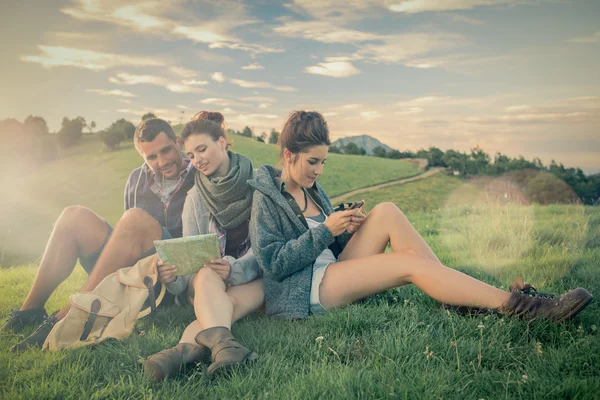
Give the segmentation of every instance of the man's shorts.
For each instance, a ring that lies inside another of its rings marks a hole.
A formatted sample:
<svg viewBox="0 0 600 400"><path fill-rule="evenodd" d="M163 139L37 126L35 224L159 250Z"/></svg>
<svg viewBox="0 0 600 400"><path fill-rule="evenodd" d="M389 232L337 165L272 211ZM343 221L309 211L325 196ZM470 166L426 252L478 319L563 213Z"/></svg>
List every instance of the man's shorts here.
<svg viewBox="0 0 600 400"><path fill-rule="evenodd" d="M84 257L80 257L79 261L81 265L87 273L89 275L93 269L110 236L113 232L113 228L107 223L108 230L106 237L102 246L97 252ZM165 227L162 227L162 233L161 240L171 239L173 237L171 235ZM141 258L144 258L155 253L156 251L154 247L144 254Z"/></svg>

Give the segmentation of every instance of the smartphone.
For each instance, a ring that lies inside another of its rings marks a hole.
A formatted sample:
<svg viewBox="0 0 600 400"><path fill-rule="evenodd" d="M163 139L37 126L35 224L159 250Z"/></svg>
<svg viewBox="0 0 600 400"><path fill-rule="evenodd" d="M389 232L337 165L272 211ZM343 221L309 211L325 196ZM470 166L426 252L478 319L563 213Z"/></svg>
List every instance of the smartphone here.
<svg viewBox="0 0 600 400"><path fill-rule="evenodd" d="M353 203L352 204L348 209L350 210L359 208L363 206L364 202L362 201L358 201Z"/></svg>

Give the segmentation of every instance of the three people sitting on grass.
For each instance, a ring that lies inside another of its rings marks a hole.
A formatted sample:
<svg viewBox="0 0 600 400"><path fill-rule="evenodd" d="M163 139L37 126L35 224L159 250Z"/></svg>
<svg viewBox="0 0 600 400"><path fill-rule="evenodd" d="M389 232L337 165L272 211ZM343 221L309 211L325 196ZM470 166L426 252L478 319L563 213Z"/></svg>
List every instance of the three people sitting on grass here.
<svg viewBox="0 0 600 400"><path fill-rule="evenodd" d="M200 112L181 132L187 159L176 149L179 142L168 123L152 119L139 125L134 138L136 147L147 163L132 173L127 184L125 208L142 207L128 210L112 234L109 225L87 209L79 208L67 209L56 224L33 287L24 305L9 318L3 329L13 328L44 318L43 305L56 286L70 274L78 257L85 266L88 258L98 260L82 290L91 290L104 277L154 251L152 243L155 239L216 232L223 258L214 260L192 276L175 277L176 267L157 260L159 278L173 295L186 294L194 308L196 319L185 330L179 344L149 357L144 363L144 371L152 380L159 381L179 371L186 364L202 361L211 362L207 372L209 376L253 359L257 356L233 337L230 330L234 322L265 304L267 316L297 319L320 314L388 289L412 283L443 304L496 310L501 314L561 322L574 316L585 308L594 298L584 288L578 288L560 296L544 295L518 280L505 292L451 268L444 266L401 211L392 203L377 204L367 216L363 204L359 208L335 211L327 195L317 181L323 170L331 143L327 123L319 112L298 111L290 114L279 137L282 170L265 164L255 171L248 157L229 151L221 113ZM54 323L69 310L65 307L45 322L32 336L14 347L18 349L43 343ZM384 252L389 243L392 252Z"/></svg>

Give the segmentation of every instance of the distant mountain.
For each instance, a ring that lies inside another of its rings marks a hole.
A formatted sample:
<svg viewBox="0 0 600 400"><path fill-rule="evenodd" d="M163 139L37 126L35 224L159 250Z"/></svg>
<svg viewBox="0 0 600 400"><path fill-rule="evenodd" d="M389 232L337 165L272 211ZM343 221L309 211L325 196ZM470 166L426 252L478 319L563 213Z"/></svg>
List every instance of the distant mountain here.
<svg viewBox="0 0 600 400"><path fill-rule="evenodd" d="M373 154L373 150L379 146L383 147L387 152L395 150L382 143L376 139L368 135L362 135L360 136L345 137L337 140L333 143L334 146L343 151L344 146L349 143L353 143L366 151L366 154L372 156Z"/></svg>

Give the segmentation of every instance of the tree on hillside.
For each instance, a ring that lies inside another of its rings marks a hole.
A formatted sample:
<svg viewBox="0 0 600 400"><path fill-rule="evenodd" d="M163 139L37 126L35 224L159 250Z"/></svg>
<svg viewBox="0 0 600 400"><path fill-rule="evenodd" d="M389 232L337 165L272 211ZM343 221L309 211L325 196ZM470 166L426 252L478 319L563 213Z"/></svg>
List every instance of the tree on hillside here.
<svg viewBox="0 0 600 400"><path fill-rule="evenodd" d="M343 152L344 154L355 155L365 155L366 151L355 144L356 143L348 142L343 148Z"/></svg>
<svg viewBox="0 0 600 400"><path fill-rule="evenodd" d="M83 129L86 125L84 118L80 117L70 120L66 117L64 117L61 124L61 128L57 135L57 141L61 147L69 147L78 143L82 137L82 133Z"/></svg>
<svg viewBox="0 0 600 400"><path fill-rule="evenodd" d="M462 174L466 174L466 170L468 157L466 154L458 152L454 150L447 150L442 158L442 162L454 171L458 171Z"/></svg>
<svg viewBox="0 0 600 400"><path fill-rule="evenodd" d="M0 138L12 138L21 136L24 128L22 123L17 120L13 118L11 118L0 121Z"/></svg>
<svg viewBox="0 0 600 400"><path fill-rule="evenodd" d="M269 141L267 141L271 144L277 144L278 142L280 133L278 132L274 129L272 129L271 133L270 131Z"/></svg>
<svg viewBox="0 0 600 400"><path fill-rule="evenodd" d="M38 136L45 135L49 133L48 127L46 122L44 118L36 116L30 115L23 122L24 133L29 135Z"/></svg>
<svg viewBox="0 0 600 400"><path fill-rule="evenodd" d="M136 127L129 121L123 118L121 118L110 125L107 131L118 131L123 133L124 140L127 139L133 139Z"/></svg>
<svg viewBox="0 0 600 400"><path fill-rule="evenodd" d="M333 145L332 144L329 148L329 153L341 154L341 150L337 147Z"/></svg>
<svg viewBox="0 0 600 400"><path fill-rule="evenodd" d="M141 120L144 121L148 119L153 119L158 117L154 114L150 112L148 112L142 116Z"/></svg>
<svg viewBox="0 0 600 400"><path fill-rule="evenodd" d="M444 155L444 152L438 148L433 146L431 146L428 151L427 153L428 155L427 160L428 158L428 165L431 167L446 167L446 166L442 159Z"/></svg>
<svg viewBox="0 0 600 400"><path fill-rule="evenodd" d="M96 128L96 124L95 121L92 121L90 125L88 127L90 135L91 134L93 134L93 130Z"/></svg>
<svg viewBox="0 0 600 400"><path fill-rule="evenodd" d="M373 155L377 157L380 157L385 158L387 154L385 149L382 146L378 146L373 149Z"/></svg>
<svg viewBox="0 0 600 400"><path fill-rule="evenodd" d="M247 126L245 126L241 134L242 136L249 137L253 137L253 133L251 129Z"/></svg>
<svg viewBox="0 0 600 400"><path fill-rule="evenodd" d="M99 132L100 137L109 151L113 151L119 148L121 142L126 138L123 130L119 129L109 129Z"/></svg>

